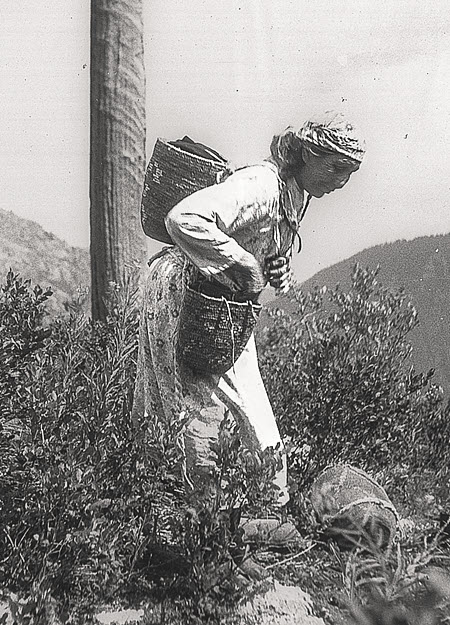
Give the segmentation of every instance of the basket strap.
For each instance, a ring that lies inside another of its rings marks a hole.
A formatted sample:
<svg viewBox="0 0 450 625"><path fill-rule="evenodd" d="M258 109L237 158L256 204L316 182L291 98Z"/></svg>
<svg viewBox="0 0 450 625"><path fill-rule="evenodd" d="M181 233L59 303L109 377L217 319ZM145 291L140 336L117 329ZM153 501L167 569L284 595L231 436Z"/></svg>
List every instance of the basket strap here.
<svg viewBox="0 0 450 625"><path fill-rule="evenodd" d="M250 300L248 302L251 314L252 314L253 319L255 322L255 324L258 320L258 316L255 313L255 308Z"/></svg>
<svg viewBox="0 0 450 625"><path fill-rule="evenodd" d="M147 262L148 267L150 267L154 261L164 256L173 247L171 246L164 246L162 249L150 257L150 258Z"/></svg>
<svg viewBox="0 0 450 625"><path fill-rule="evenodd" d="M390 511L394 514L397 524L400 520L400 519L397 511L391 502L380 500L379 498L371 497L363 497L365 498L360 498L344 506L336 513L332 515L324 515L324 521L330 522L336 519L344 514L348 512L353 508L359 505L366 504L373 504Z"/></svg>
<svg viewBox="0 0 450 625"><path fill-rule="evenodd" d="M235 372L235 326L233 320L229 301L226 297L222 296L222 300L225 304L227 309L229 322L230 322L230 330L232 346L232 352L233 372ZM249 300L247 302L249 310L252 316L254 321L257 322L258 318L255 314L254 309L253 303Z"/></svg>
<svg viewBox="0 0 450 625"><path fill-rule="evenodd" d="M216 184L219 184L223 182L237 170L230 162L227 162L223 170L217 172L216 177Z"/></svg>
<svg viewBox="0 0 450 625"><path fill-rule="evenodd" d="M235 344L234 329L234 325L232 316L229 302L226 298L222 296L222 299L226 306L228 314L228 316L230 324L230 328L232 347L232 353L233 371L235 372L234 366L235 362Z"/></svg>

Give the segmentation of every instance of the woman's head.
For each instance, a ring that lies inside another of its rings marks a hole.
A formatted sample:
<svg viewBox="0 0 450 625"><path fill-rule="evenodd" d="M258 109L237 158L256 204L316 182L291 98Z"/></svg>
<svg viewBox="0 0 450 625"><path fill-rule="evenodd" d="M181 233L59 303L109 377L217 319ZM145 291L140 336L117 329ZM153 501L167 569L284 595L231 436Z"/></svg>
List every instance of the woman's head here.
<svg viewBox="0 0 450 625"><path fill-rule="evenodd" d="M315 197L320 197L344 186L353 172L357 171L363 158L365 151L364 143L356 134L354 126L345 120L341 114L327 112L322 118L307 121L298 131L290 127L272 139L271 152L280 169L281 177L294 177L300 186Z"/></svg>

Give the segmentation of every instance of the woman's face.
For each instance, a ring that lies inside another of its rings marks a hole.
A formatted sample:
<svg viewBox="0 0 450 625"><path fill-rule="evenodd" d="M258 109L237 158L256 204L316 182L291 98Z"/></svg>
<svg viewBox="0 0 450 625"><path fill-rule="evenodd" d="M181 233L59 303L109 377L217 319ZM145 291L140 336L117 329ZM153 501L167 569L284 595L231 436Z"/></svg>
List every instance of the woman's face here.
<svg viewBox="0 0 450 625"><path fill-rule="evenodd" d="M311 195L314 197L319 197L341 188L347 183L352 173L359 169L360 163L352 159L336 153L324 154L316 154L312 153L308 150L304 150L303 161L303 166L295 178L298 184Z"/></svg>

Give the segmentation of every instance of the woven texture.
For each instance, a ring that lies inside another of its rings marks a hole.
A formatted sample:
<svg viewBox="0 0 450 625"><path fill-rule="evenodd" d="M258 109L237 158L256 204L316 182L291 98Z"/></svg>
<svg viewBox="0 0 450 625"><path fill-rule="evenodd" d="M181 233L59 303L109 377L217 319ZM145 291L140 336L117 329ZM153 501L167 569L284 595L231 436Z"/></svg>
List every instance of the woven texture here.
<svg viewBox="0 0 450 625"><path fill-rule="evenodd" d="M143 229L146 235L161 242L172 244L173 243L166 229L164 221L169 211L180 201L194 192L219 182L230 170L225 159L219 156L209 159L190 153L171 144L161 139L157 139L152 156L147 167L144 184L141 206L141 221Z"/></svg>
<svg viewBox="0 0 450 625"><path fill-rule="evenodd" d="M311 502L318 518L325 526L328 534L343 538L350 533L354 536L362 533L368 535L377 544L384 545L394 536L398 521L398 514L383 488L371 477L363 471L349 465L337 465L325 469L314 482L311 491Z"/></svg>
<svg viewBox="0 0 450 625"><path fill-rule="evenodd" d="M222 374L230 369L243 351L249 340L261 310L261 306L250 301L244 303L230 301L224 298L210 297L187 286L180 313L177 347L178 358L185 364L195 371Z"/></svg>

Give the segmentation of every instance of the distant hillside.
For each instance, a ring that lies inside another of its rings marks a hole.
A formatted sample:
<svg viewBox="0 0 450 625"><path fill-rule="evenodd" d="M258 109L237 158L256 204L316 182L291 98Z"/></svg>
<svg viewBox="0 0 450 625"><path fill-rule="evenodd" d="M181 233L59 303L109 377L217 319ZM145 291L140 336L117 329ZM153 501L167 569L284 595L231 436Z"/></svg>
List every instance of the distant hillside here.
<svg viewBox="0 0 450 625"><path fill-rule="evenodd" d="M435 382L441 384L446 391L450 392L450 234L420 238L372 247L328 268L321 271L301 285L304 290L311 290L315 285L333 287L339 282L343 288L349 285L352 267L358 262L364 267L372 269L380 265L379 279L386 287L403 288L418 311L419 325L411 334L414 364L419 371L426 371L431 368L435 369ZM71 247L32 221L23 219L12 213L0 209L0 283L3 283L9 268L43 287L51 286L54 293L50 302L52 312L64 310L64 303L75 296L79 287L87 287L90 283L89 253L87 249Z"/></svg>
<svg viewBox="0 0 450 625"><path fill-rule="evenodd" d="M421 237L408 242L404 240L367 249L346 260L321 271L302 284L303 290L310 290L314 285L333 287L338 283L343 287L348 286L352 269L356 262L360 263L363 267L373 269L380 265L379 280L383 285L403 289L418 312L419 325L411 334L411 342L413 346L413 361L418 371L426 371L432 367L436 370L434 381L443 386L446 391L450 391L450 234L437 236Z"/></svg>
<svg viewBox="0 0 450 625"><path fill-rule="evenodd" d="M10 268L24 278L30 278L34 284L38 284L45 288L50 286L54 293L49 302L52 312L62 311L64 303L75 296L79 287L87 287L90 283L89 253L87 249L75 248L62 241L52 234L47 232L35 222L21 218L13 213L0 209L0 283L3 283L7 273Z"/></svg>

